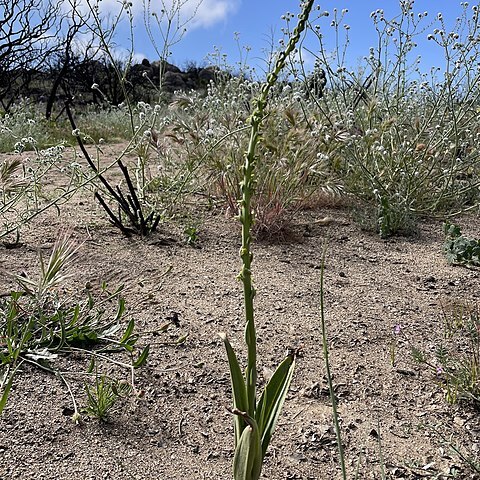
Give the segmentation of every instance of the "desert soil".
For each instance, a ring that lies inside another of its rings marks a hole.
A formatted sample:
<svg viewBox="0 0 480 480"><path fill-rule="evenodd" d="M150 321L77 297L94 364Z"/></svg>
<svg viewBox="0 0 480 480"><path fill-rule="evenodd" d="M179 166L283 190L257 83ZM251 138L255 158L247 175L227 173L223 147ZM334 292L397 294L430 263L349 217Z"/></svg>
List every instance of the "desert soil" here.
<svg viewBox="0 0 480 480"><path fill-rule="evenodd" d="M415 236L385 240L361 230L343 208L329 208L304 212L295 219L290 236L273 241L255 242L253 271L257 290L256 305L260 381L264 381L290 348L300 349L293 382L265 461L262 479L337 479L340 475L331 405L326 384L320 321L320 270L324 240L329 239L325 270L325 303L331 363L350 479L358 467L359 479L381 478L382 458L387 478L403 479L436 478L477 478L451 449L453 444L476 460L480 457L480 424L478 412L468 405L448 405L435 372L413 362L406 339L430 354L443 340L442 306L457 302L479 302L479 270L448 266L442 251L442 221L423 222ZM136 372L137 389L143 394L125 401L106 424L85 416L78 425L71 421L71 397L59 378L26 365L18 375L0 423L0 479L113 479L232 479L233 433L230 384L227 360L218 332L226 332L244 361L242 291L238 281L240 236L237 222L217 212L203 212L197 248L186 245L181 229L173 224L164 224L149 238L125 237L110 224L90 192L81 192L59 210L49 210L22 229L19 246L0 245L0 294L15 288L6 272L36 274L39 249L47 255L60 231L70 228L81 248L64 292L86 295L86 284L97 291L104 280L112 287L123 285L128 314L135 318L141 345L151 344L148 363ZM71 384L80 406L86 405L82 376L71 376ZM479 237L477 217L462 218L464 233ZM63 358L63 370L85 371L81 358ZM402 327L392 366L391 347L395 325ZM178 315L178 324L159 334L159 327ZM187 334L185 342L176 341Z"/></svg>

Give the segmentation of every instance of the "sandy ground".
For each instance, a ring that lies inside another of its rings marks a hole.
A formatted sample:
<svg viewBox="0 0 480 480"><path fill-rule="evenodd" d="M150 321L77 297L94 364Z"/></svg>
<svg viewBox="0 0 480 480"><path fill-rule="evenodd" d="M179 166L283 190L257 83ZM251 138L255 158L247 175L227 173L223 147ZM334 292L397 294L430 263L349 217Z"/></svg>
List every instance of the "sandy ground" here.
<svg viewBox="0 0 480 480"><path fill-rule="evenodd" d="M414 363L406 339L429 354L445 339L441 305L479 301L479 270L449 266L444 257L442 224L439 220L422 223L414 237L384 240L362 231L341 208L303 213L296 218L288 240L254 243L254 278L258 293L256 297L260 382L281 362L287 348L301 349L293 382L266 459L262 479L341 479L323 358L320 322L320 269L324 240L329 239L325 271L325 299L331 361L350 479L358 468L360 479L380 478L383 462L386 478L405 479L432 478L478 478L452 449L452 445L478 461L480 454L480 425L478 412L468 405L448 405L434 371ZM152 344L147 365L137 371L137 387L143 395L126 400L107 424L86 417L77 425L70 420L71 398L60 379L27 365L18 375L0 423L0 479L230 479L233 454L233 424L226 407L231 405L230 383L225 352L218 333L227 332L236 350L244 353L242 291L236 277L239 270L239 228L235 221L217 213L203 214L204 222L199 228L198 249L186 245L181 231L174 225L164 225L150 238L126 238L111 226L89 192L82 192L59 210L50 210L23 229L17 249L0 245L0 264L6 272L36 274L39 249L47 255L60 231L70 227L81 247L65 290L83 296L87 284L98 290L104 280L112 287L124 285L128 316L135 317L141 345ZM82 379L73 375L70 383L80 405L86 405ZM477 218L462 219L465 233L479 237ZM391 346L394 326L401 325L404 335L397 338L395 362L392 366ZM63 358L64 369L81 372L85 365L72 357ZM6 274L0 275L0 294L14 287ZM178 314L178 325L159 333L159 327ZM317 222L326 216L332 217L330 222ZM178 338L187 335L186 341L177 345Z"/></svg>

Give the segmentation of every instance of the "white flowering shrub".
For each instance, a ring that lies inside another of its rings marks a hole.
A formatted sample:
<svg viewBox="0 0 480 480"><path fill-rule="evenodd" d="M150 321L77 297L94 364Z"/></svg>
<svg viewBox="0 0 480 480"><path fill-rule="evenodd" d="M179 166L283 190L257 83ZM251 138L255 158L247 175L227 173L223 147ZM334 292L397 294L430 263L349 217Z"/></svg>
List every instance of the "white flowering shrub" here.
<svg viewBox="0 0 480 480"><path fill-rule="evenodd" d="M73 190L66 189L60 192L48 187L50 183L45 180L53 170L60 170L64 168L61 163L65 146L61 144L45 149L36 148L37 142L33 137L27 137L19 140L15 145L15 151L16 155L4 157L3 161L0 161L0 238L13 233L18 234L21 226L46 209L67 200L73 194ZM27 154L20 155L27 146L33 150ZM66 185L71 182L67 178Z"/></svg>
<svg viewBox="0 0 480 480"><path fill-rule="evenodd" d="M476 147L480 133L478 118L480 92L479 22L477 5L470 8L466 2L462 3L463 15L457 19L454 28L449 31L441 13L431 20L427 12L415 13L413 0L400 1L401 14L392 19L386 18L381 8L372 12L371 17L378 36L377 46L371 48L360 71L352 71L348 64L349 29L345 23L349 12L335 10L327 17L323 11L310 25L319 42L318 61L325 70L328 87L321 98L305 107L314 111L323 124L328 126L322 138L333 162L332 167L342 177L346 191L354 196L360 204L361 220L384 236L413 229L417 217L437 213L452 213L475 207L479 200L479 160ZM417 48L421 40L430 48L439 49L444 58L444 65L424 71ZM322 32L333 27L340 41L333 50L327 48Z"/></svg>
<svg viewBox="0 0 480 480"><path fill-rule="evenodd" d="M400 1L400 15L389 20L380 8L370 14L379 41L366 52L361 68L352 69L348 52L351 30L348 24L348 10L317 11L317 17L310 20L310 35L318 41L313 72L306 72L298 49L292 54L290 72L278 81L273 89L262 128L256 173L256 196L253 202L257 232L275 233L286 225L297 210L332 195L342 195L352 201L362 223L385 236L414 229L417 217L439 213L449 214L477 207L479 198L479 164L476 146L480 135L480 90L479 23L477 7L462 3L463 13L452 28L440 13L414 12L414 1ZM101 143L114 139L128 139L127 153L133 153L137 163L128 166L140 202L148 211L170 216L183 208L189 196L199 194L213 205L219 205L233 215L237 215L244 153L248 145L247 124L260 84L255 81L255 71L241 62L234 68L228 66L219 49L211 58L218 64L217 81L210 84L205 92L177 92L171 104L127 103L101 111L90 108L76 113L80 130L65 129L63 135L71 143L77 133L83 141ZM0 117L0 147L5 151L39 150L59 142L31 104L20 102L11 112ZM418 57L420 42L443 53L444 63L426 70ZM292 14L284 15L283 44L291 32ZM333 48L326 44L325 29L332 29L338 42ZM92 84L98 91L103 85Z"/></svg>
<svg viewBox="0 0 480 480"><path fill-rule="evenodd" d="M0 156L0 238L12 234L19 234L21 227L42 212L54 206L58 207L69 199L78 190L80 182L87 186L86 175L83 167L64 152L67 145L72 142L72 137L78 135L83 139L92 142L97 141L90 136L103 134L111 139L113 130L124 131L126 115L120 108L109 112L94 112L87 109L85 115L92 113L90 126L87 133L77 130L68 129L65 124L55 124L44 119L44 113L39 106L24 99L13 106L10 112L0 117L0 150L12 155ZM102 127L102 122L109 126L109 130ZM117 125L114 117L120 118Z"/></svg>
<svg viewBox="0 0 480 480"><path fill-rule="evenodd" d="M0 152L11 152L17 150L34 150L34 148L46 148L61 143L72 144L72 130L63 116L54 121L46 121L45 112L42 105L25 99L21 99L13 105L8 113L0 114ZM78 111L83 125L83 117L88 121L88 133L89 142L97 142L101 138L109 140L128 139L130 133L128 129L129 123L129 112L123 107L112 107L108 110L100 110L92 106L86 106ZM31 143L32 138L35 143Z"/></svg>
<svg viewBox="0 0 480 480"><path fill-rule="evenodd" d="M194 92L178 96L163 121L158 148L159 170L169 172L161 183L164 187L167 179L177 178L190 187L190 191L206 191L212 202L220 202L227 212L233 215L237 215L244 153L248 145L247 127L252 98L258 93L259 83L240 77L232 77L222 82L210 84L204 96ZM320 151L317 136L321 127L314 118L306 119L298 101L298 96L304 96L304 91L285 85L277 90L271 100L268 115L263 124L262 140L259 146L259 160L256 171L257 193L253 202L256 218L254 228L257 234L274 234L286 226L295 211L318 200L318 191L330 194L339 193L340 187L328 165L328 157ZM177 174L172 171L172 165L177 165Z"/></svg>

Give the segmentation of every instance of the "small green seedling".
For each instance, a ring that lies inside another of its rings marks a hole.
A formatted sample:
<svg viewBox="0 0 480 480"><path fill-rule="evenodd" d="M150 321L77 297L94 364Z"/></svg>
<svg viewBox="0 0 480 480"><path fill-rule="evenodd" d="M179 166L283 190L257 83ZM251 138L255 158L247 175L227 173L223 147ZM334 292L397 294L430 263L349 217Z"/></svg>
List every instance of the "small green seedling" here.
<svg viewBox="0 0 480 480"><path fill-rule="evenodd" d="M451 264L457 265L480 266L480 240L473 239L465 237L461 234L461 230L458 225L447 222L444 225L444 232L446 237L444 245L444 251L448 261Z"/></svg>
<svg viewBox="0 0 480 480"><path fill-rule="evenodd" d="M114 411L117 404L118 400L129 395L132 390L131 384L108 378L105 374L100 375L96 370L95 375L95 382L93 386L89 385L85 382L85 389L87 397L87 405L83 411L88 415L96 418L100 421L108 421Z"/></svg>
<svg viewBox="0 0 480 480"><path fill-rule="evenodd" d="M199 236L197 227L196 227L192 225L184 228L185 242L186 240L187 245L194 247L198 245Z"/></svg>

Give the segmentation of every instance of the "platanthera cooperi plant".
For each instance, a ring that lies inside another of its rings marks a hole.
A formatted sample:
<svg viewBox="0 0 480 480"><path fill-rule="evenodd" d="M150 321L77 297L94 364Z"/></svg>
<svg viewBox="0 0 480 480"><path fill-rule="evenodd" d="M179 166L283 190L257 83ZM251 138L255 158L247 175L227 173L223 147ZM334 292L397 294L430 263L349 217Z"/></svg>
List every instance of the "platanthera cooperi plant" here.
<svg viewBox="0 0 480 480"><path fill-rule="evenodd" d="M232 386L234 406L232 412L235 416L235 452L233 466L233 480L257 480L260 476L265 455L289 388L293 374L295 362L294 354L289 354L277 368L275 372L264 388L263 392L258 400L256 395L257 379L257 371L256 332L254 320L254 303L255 291L252 281L251 265L253 257L251 250L251 230L254 220L251 203L255 190L255 181L256 147L261 137L261 125L264 118L270 91L275 84L288 58L294 51L306 24L314 2L310 0L303 4L298 23L285 49L280 52L273 71L269 73L258 97L255 102L255 108L249 120L250 126L250 138L243 168L243 179L241 185L242 197L240 201L240 213L239 218L242 225L242 244L240 255L243 265L238 278L243 282L245 313L245 341L247 345L248 355L247 368L243 374L236 355L226 335L221 333L226 349L229 363Z"/></svg>

